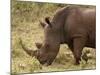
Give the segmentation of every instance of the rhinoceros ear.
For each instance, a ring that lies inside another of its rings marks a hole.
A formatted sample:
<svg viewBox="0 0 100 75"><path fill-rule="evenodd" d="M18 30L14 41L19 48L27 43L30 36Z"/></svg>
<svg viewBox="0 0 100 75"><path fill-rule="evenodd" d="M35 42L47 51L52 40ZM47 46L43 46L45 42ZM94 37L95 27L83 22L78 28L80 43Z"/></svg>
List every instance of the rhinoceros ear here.
<svg viewBox="0 0 100 75"><path fill-rule="evenodd" d="M44 28L46 25L46 24L40 21L40 25Z"/></svg>
<svg viewBox="0 0 100 75"><path fill-rule="evenodd" d="M47 17L46 16L45 21L50 27L52 27L51 23L49 19L51 18L49 17Z"/></svg>
<svg viewBox="0 0 100 75"><path fill-rule="evenodd" d="M43 46L42 45L41 43L35 43L37 48L39 49Z"/></svg>

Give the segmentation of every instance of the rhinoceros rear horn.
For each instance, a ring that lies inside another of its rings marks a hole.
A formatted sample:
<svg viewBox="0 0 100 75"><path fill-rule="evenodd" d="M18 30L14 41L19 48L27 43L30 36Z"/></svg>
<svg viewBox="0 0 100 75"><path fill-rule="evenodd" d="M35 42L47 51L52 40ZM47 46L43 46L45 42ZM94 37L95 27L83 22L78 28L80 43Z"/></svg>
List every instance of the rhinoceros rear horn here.
<svg viewBox="0 0 100 75"><path fill-rule="evenodd" d="M50 27L52 27L51 23L49 19L51 18L49 17L47 17L46 16L45 21Z"/></svg>
<svg viewBox="0 0 100 75"><path fill-rule="evenodd" d="M42 45L41 43L35 43L37 48L39 49L43 46Z"/></svg>

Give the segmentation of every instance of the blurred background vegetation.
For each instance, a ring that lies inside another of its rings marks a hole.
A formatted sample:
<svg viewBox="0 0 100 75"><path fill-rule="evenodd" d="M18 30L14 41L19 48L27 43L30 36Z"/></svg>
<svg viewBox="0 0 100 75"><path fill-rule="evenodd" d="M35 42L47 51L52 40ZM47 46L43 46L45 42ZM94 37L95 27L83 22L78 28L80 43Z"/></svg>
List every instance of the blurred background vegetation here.
<svg viewBox="0 0 100 75"><path fill-rule="evenodd" d="M35 50L36 49L35 44L35 42L42 42L43 40L43 30L39 23L39 20L43 20L45 18L43 17L50 16L52 18L56 11L57 10L61 8L66 6L70 6L70 4L63 4L47 3L31 2L23 1L11 0L12 4L11 2L11 45L12 43L11 51L12 55L11 53L12 60L11 58L11 72L14 73L26 73L43 72L60 71L72 70L89 69L95 69L95 50L90 51L90 56L92 56L92 59L90 59L88 64L85 64L85 63L83 60L79 66L77 66L73 65L74 60L73 56L71 52L67 46L68 45L61 45L61 47L59 53L57 57L51 66L44 66L39 63L38 60L33 57L28 56L23 50L20 45L19 42L19 38L23 38L22 39L24 43L27 47ZM95 7L93 6L84 6L80 5L78 6L87 7ZM91 50L92 49L86 48L85 48L83 52L87 50Z"/></svg>

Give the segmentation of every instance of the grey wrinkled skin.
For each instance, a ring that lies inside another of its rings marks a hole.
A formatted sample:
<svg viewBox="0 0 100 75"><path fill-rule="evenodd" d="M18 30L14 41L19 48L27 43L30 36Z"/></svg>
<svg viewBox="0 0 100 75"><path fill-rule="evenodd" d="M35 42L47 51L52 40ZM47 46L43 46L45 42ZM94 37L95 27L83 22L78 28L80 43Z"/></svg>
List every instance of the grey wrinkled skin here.
<svg viewBox="0 0 100 75"><path fill-rule="evenodd" d="M82 50L84 47L88 47L95 48L96 46L96 10L95 6L94 8L84 8L76 6L71 6L69 7L65 7L61 9L58 10L53 17L53 18L50 22L49 17L47 17L45 18L45 22L40 22L40 23L44 30L44 40L42 44L40 43L36 43L37 48L39 49L35 51L34 51L27 49L21 42L22 47L25 51L27 53L32 56L34 56L38 59L41 64L44 64L51 65L54 60L56 57L59 51L60 45L61 44L68 44L68 45L72 52L74 56L75 60L75 64L79 64L80 58L81 58Z"/></svg>

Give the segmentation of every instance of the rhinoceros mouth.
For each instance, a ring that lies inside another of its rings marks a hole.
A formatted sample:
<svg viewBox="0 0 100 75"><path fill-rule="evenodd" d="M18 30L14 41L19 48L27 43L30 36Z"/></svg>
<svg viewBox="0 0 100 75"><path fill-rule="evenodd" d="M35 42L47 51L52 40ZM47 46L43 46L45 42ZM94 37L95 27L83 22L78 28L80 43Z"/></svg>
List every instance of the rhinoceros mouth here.
<svg viewBox="0 0 100 75"><path fill-rule="evenodd" d="M50 62L50 58L49 60L48 56L43 56L38 53L40 52L37 52L37 54L36 58L40 63L40 64L48 66L49 64L50 66L52 62Z"/></svg>

